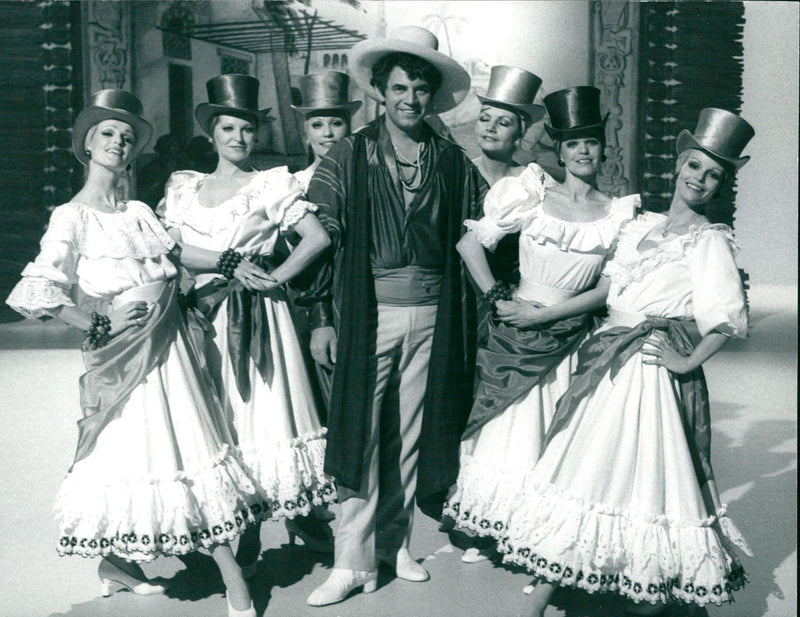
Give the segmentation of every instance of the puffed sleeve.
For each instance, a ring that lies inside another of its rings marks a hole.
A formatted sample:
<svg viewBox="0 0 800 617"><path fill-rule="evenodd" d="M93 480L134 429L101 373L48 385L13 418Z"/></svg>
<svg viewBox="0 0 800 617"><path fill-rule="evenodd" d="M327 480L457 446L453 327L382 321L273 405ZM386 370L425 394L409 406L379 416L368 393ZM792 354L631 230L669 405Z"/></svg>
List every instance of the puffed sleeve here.
<svg viewBox="0 0 800 617"><path fill-rule="evenodd" d="M40 242L41 250L37 257L24 268L21 279L14 288L6 301L9 306L27 318L35 319L53 315L53 310L62 306L76 306L70 294L77 281L76 269L79 255L75 245L76 227L79 223L76 210L68 205L62 205L53 210L47 230Z"/></svg>
<svg viewBox="0 0 800 617"><path fill-rule="evenodd" d="M719 331L726 335L744 338L747 332L747 318L745 300L742 283L733 255L733 237L729 230L707 229L702 232L696 243L688 252L689 269L692 282L693 310L699 333L704 336L713 330Z"/></svg>
<svg viewBox="0 0 800 617"><path fill-rule="evenodd" d="M518 177L506 177L498 180L486 195L483 206L484 216L479 220L465 220L464 225L476 235L481 244L490 251L494 251L499 241L506 235L520 231L533 217L536 209L544 198L546 175L538 165L532 164Z"/></svg>
<svg viewBox="0 0 800 617"><path fill-rule="evenodd" d="M155 212L165 228L169 230L179 230L184 222L185 200L191 198L191 192L196 190L196 186L203 174L187 170L172 172L165 186L165 194L156 208Z"/></svg>
<svg viewBox="0 0 800 617"><path fill-rule="evenodd" d="M315 212L317 207L305 199L304 190L302 186L294 176L288 172L288 168L280 167L271 169L260 173L259 181L254 184L254 188L257 193L254 195L259 207L263 207L267 216L284 234L290 229L309 212Z"/></svg>

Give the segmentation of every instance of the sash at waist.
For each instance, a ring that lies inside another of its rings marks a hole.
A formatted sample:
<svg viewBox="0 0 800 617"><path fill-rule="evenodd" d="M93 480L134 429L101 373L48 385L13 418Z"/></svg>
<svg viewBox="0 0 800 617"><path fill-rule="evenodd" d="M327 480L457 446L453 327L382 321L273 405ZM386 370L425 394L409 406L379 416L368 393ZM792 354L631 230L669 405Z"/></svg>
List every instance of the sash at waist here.
<svg viewBox="0 0 800 617"><path fill-rule="evenodd" d="M521 279L516 295L522 299L534 301L548 306L562 302L577 295L581 292L540 285L533 282Z"/></svg>
<svg viewBox="0 0 800 617"><path fill-rule="evenodd" d="M627 312L610 308L608 310L608 318L604 325L605 327L620 326L628 327L632 328L643 322L647 319L645 315L639 313Z"/></svg>
<svg viewBox="0 0 800 617"><path fill-rule="evenodd" d="M143 301L147 303L149 308L158 300L166 286L168 285L168 281L158 281L148 284L131 288L122 292L113 298L111 302L111 307L115 310L127 303L137 301Z"/></svg>
<svg viewBox="0 0 800 617"><path fill-rule="evenodd" d="M379 304L386 304L400 306L420 306L437 304L441 292L442 280L442 270L409 266L404 268L390 269L373 269L376 299Z"/></svg>

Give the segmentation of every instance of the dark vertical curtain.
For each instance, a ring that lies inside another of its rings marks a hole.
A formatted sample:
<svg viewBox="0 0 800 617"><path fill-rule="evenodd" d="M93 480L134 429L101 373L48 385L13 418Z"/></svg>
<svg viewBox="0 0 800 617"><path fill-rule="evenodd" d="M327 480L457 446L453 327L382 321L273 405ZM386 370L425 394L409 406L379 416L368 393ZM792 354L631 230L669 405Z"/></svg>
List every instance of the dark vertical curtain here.
<svg viewBox="0 0 800 617"><path fill-rule="evenodd" d="M79 11L76 3L0 2L0 84L0 148L0 321L12 320L16 315L3 302L16 282L23 267L38 251L38 243L53 207L68 200L81 178L79 167L71 152L71 127L74 116L82 102Z"/></svg>
<svg viewBox="0 0 800 617"><path fill-rule="evenodd" d="M649 2L641 4L640 15L641 21L639 117L643 148L639 152L639 184L647 210L662 211L668 208L672 192L675 161L675 138L682 129L693 129L700 110L705 107L718 107L739 113L742 102L742 91L744 6L742 2ZM734 225L735 181L727 183L706 210L707 216L713 221Z"/></svg>

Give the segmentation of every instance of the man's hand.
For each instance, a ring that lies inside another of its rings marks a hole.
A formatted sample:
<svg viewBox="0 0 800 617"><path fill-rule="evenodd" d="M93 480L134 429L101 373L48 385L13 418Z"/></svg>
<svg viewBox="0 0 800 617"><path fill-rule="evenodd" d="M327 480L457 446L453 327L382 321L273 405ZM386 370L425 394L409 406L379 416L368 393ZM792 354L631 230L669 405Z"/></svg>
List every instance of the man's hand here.
<svg viewBox="0 0 800 617"><path fill-rule="evenodd" d="M338 340L335 329L329 326L312 329L310 345L310 349L312 356L316 362L327 369L332 370L336 362L337 346Z"/></svg>

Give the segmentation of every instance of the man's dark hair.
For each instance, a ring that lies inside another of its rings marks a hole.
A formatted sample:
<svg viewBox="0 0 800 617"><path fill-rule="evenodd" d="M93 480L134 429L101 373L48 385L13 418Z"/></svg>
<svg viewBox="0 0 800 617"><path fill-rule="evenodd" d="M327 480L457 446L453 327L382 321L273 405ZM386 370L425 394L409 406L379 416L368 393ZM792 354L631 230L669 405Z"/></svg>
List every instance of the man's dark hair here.
<svg viewBox="0 0 800 617"><path fill-rule="evenodd" d="M431 94L435 95L442 83L442 77L439 71L429 62L417 56L402 52L394 52L384 56L373 65L370 84L378 89L384 95L386 90L389 75L395 67L401 68L411 80L418 79L424 80L431 87Z"/></svg>

